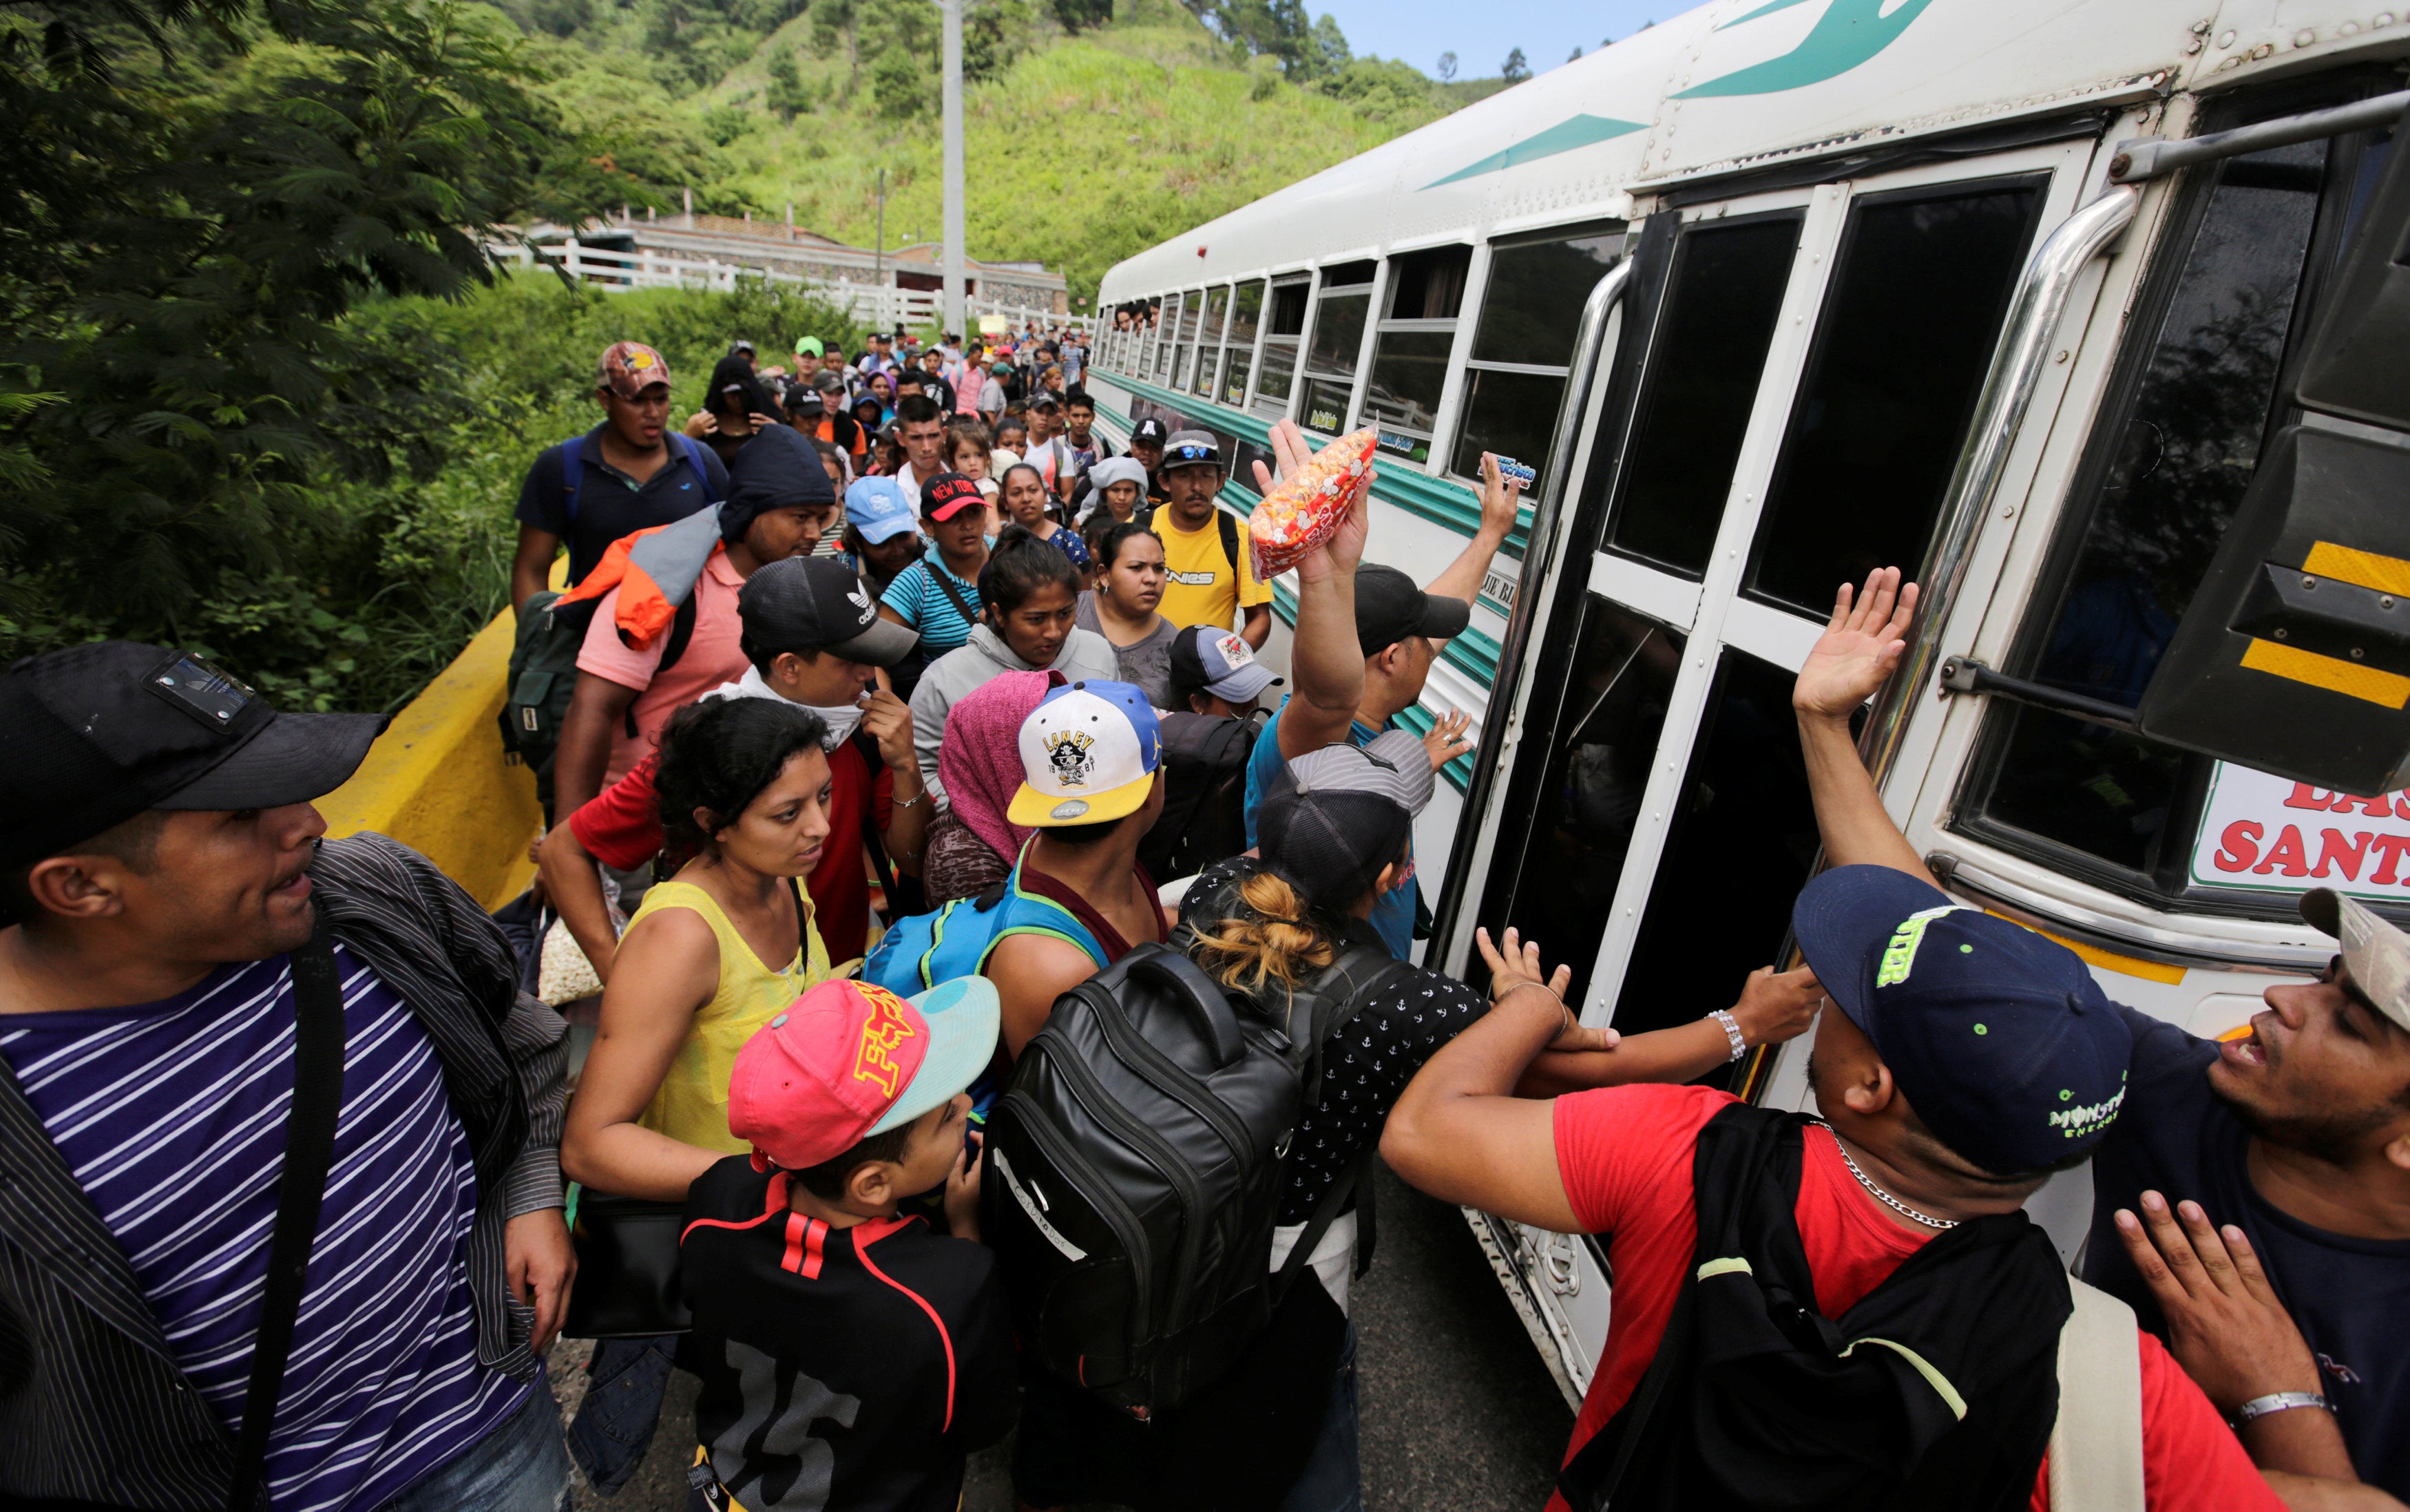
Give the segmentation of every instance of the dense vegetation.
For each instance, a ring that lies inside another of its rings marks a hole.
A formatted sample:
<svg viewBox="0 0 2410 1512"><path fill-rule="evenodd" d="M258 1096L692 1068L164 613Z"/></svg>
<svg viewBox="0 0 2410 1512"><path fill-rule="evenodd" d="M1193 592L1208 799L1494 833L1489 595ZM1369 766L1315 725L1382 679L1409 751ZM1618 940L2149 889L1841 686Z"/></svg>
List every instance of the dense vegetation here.
<svg viewBox="0 0 2410 1512"><path fill-rule="evenodd" d="M938 225L935 7L901 0L0 0L0 99L17 131L0 184L0 658L107 634L181 644L214 654L288 706L392 707L409 697L501 605L517 482L534 450L590 425L591 361L609 340L636 336L662 348L690 400L732 336L860 335L819 302L768 289L608 295L541 274L495 275L483 247L512 225L579 219L619 205L671 207L690 185L701 210L784 213L844 238L871 238L878 168L889 170L888 241ZM1352 59L1335 26L1307 23L1296 0L1208 0L1195 12L1164 0L980 0L970 13L971 250L1065 266L1084 292L1115 258L1440 114L1484 85L1437 85L1401 65Z"/></svg>

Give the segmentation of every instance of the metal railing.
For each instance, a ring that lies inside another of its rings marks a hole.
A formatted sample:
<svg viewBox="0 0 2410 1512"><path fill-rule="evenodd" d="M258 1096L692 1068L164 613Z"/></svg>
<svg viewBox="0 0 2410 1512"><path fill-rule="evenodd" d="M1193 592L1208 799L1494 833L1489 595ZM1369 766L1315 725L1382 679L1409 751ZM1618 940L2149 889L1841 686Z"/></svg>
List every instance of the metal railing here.
<svg viewBox="0 0 2410 1512"><path fill-rule="evenodd" d="M943 294L843 279L828 280L706 257L690 258L653 249L622 252L587 245L573 238L558 242L494 246L489 249L497 258L558 268L571 278L617 290L655 287L733 290L742 280L754 280L806 288L822 296L855 319L877 328L932 325L940 320ZM976 297L966 300L969 318L1001 315L1016 329L1031 320L1046 330L1058 326L1085 329L1088 318Z"/></svg>

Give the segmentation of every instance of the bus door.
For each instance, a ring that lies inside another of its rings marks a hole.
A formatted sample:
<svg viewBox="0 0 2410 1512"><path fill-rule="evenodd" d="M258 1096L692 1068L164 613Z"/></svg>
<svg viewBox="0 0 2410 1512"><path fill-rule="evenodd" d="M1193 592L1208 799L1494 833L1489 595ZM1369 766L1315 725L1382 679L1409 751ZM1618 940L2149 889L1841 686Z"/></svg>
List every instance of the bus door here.
<svg viewBox="0 0 2410 1512"><path fill-rule="evenodd" d="M1660 210L1639 230L1622 340L1577 500L1568 502L1558 588L1526 666L1511 765L1492 791L1480 895L1457 913L1445 960L1459 971L1472 962L1471 925L1516 926L1575 973L1572 995L1587 1022L1634 1033L1690 1022L1735 1001L1751 968L1781 962L1791 905L1820 849L1790 704L1790 685L1830 609L1836 587L1881 564L1920 565L2022 269L2040 234L2072 211L2095 142L2085 138L1863 180ZM1596 1244L1491 1223L1501 1247L1521 1250L1523 1288L1544 1314L1576 1388L1604 1343L1608 1277ZM1711 1081L1757 1091L1770 1068L1762 1055Z"/></svg>

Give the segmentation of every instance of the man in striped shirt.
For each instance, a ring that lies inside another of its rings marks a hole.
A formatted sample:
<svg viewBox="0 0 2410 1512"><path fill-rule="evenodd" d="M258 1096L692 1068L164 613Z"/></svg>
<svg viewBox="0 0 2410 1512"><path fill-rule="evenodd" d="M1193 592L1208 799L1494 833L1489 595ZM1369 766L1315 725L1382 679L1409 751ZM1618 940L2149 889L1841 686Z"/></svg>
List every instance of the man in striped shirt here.
<svg viewBox="0 0 2410 1512"><path fill-rule="evenodd" d="M328 842L313 800L349 778L385 721L380 716L279 714L239 682L185 651L109 641L34 658L0 677L0 895L15 923L0 931L0 1504L77 1503L135 1507L250 1506L272 1512L538 1512L564 1505L568 1465L536 1359L558 1327L573 1274L557 1159L566 1059L562 1021L516 989L516 961L488 917L421 856L378 836ZM309 1170L301 1104L323 1108L333 1095L331 1150L311 1223L281 1220L280 1188L289 1158ZM275 1322L269 1258L286 1230L308 1240L298 1298ZM297 1086L303 1054L325 1042L341 1074Z"/></svg>

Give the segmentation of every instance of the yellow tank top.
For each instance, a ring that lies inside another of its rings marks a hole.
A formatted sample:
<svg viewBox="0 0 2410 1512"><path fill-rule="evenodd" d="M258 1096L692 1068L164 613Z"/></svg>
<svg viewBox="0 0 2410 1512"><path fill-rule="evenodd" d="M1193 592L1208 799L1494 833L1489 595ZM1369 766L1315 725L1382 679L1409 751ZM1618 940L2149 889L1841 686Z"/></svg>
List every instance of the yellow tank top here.
<svg viewBox="0 0 2410 1512"><path fill-rule="evenodd" d="M692 910L707 922L718 942L719 959L718 991L698 1011L661 1083L638 1122L643 1127L694 1147L742 1154L749 1147L731 1134L728 1122L729 1088L736 1054L757 1028L830 974L828 955L812 918L808 895L797 882L798 907L804 910L806 946L778 969L764 965L712 896L695 884L666 880L648 889L630 924L670 908Z"/></svg>

